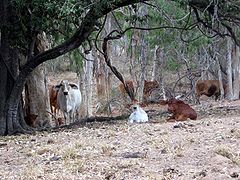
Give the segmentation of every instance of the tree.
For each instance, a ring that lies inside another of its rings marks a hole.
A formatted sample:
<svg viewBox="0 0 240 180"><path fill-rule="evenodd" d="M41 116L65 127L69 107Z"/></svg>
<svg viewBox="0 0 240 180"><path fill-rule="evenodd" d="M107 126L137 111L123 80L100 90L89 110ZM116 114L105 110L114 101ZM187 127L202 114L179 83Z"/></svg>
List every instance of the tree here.
<svg viewBox="0 0 240 180"><path fill-rule="evenodd" d="M144 1L145 0L132 0L130 1L126 0L104 1L94 3L86 13L79 26L73 35L59 45L53 48L38 54L34 54L34 50L35 40L34 36L25 44L29 45L28 51L29 56L27 62L21 67L21 71L17 75L18 67L18 60L16 56L16 52L17 48L12 48L9 41L13 40L9 30L7 26L13 22L12 19L16 17L14 12L15 8L13 3L12 5L10 0L1 0L1 12L3 12L1 23L2 24L1 29L1 69L0 73L1 77L2 85L0 90L3 98L1 99L0 118L1 125L0 126L0 133L1 135L17 133L18 132L28 132L29 129L26 125L23 115L22 109L22 105L20 101L23 88L27 78L34 69L41 64L46 61L55 58L73 50L79 47L82 43L86 41L89 36L96 30L95 27L99 24L98 20L105 15L110 12L117 8ZM10 42L16 45L18 44L15 42Z"/></svg>

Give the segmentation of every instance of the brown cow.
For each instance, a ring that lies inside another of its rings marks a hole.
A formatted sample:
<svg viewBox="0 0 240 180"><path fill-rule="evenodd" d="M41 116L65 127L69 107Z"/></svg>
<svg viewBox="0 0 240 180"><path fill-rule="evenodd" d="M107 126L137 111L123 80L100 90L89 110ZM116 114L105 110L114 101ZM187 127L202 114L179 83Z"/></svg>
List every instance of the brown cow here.
<svg viewBox="0 0 240 180"><path fill-rule="evenodd" d="M155 81L150 81L144 80L144 84L143 95L144 93L143 98L143 102L147 102L148 98L151 94L151 92L155 89L159 88L159 84L158 81L154 80Z"/></svg>
<svg viewBox="0 0 240 180"><path fill-rule="evenodd" d="M57 110L58 112L59 108L57 101L58 90L54 88L56 87L52 85L49 85L49 89L50 105L51 111L56 117Z"/></svg>
<svg viewBox="0 0 240 180"><path fill-rule="evenodd" d="M195 88L197 101L199 102L199 99L201 95L205 95L209 97L213 96L213 95L215 96L215 100L217 100L219 97L221 93L219 80L200 80L198 81L197 82ZM224 96L226 93L227 85L224 83L223 82Z"/></svg>
<svg viewBox="0 0 240 180"><path fill-rule="evenodd" d="M160 103L162 105L168 105L168 110L171 114L172 112L172 116L167 119L167 121L171 122L178 121L183 121L188 119L188 118L192 120L196 120L197 118L197 114L193 108L192 108L187 104L180 100L173 98L172 99L166 100L161 100Z"/></svg>
<svg viewBox="0 0 240 180"><path fill-rule="evenodd" d="M147 99L150 95L152 91L153 90L159 87L159 85L158 81L150 81L144 80L143 98L143 102L147 102ZM125 82L130 88L134 93L134 88L133 81L129 80L125 81ZM125 96L126 96L126 92L123 84L122 83L119 85L119 89L122 95L123 94Z"/></svg>
<svg viewBox="0 0 240 180"><path fill-rule="evenodd" d="M24 118L26 123L30 126L35 128L36 126L36 119L38 116L38 115L27 113L26 112L26 116Z"/></svg>
<svg viewBox="0 0 240 180"><path fill-rule="evenodd" d="M125 83L133 93L134 95L134 88L133 81L129 80L126 80ZM118 86L120 91L123 96L127 96L127 93L124 87L124 84L122 83Z"/></svg>

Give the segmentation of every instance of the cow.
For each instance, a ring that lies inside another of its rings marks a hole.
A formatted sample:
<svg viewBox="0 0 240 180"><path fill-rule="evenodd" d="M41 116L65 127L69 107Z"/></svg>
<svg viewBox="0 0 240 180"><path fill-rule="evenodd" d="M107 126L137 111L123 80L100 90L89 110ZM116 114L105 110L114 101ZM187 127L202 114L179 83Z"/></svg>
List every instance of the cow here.
<svg viewBox="0 0 240 180"><path fill-rule="evenodd" d="M69 83L68 80L62 80L60 84L55 86L56 89L58 89L57 102L58 105L60 110L63 112L65 121L65 125L67 123L67 119L71 120L70 121L70 123L74 120L76 112L78 116L78 112L82 99L81 93L79 88L78 85L77 85L73 83Z"/></svg>
<svg viewBox="0 0 240 180"><path fill-rule="evenodd" d="M136 123L147 122L148 120L148 116L146 112L140 107L139 103L135 100L134 99L132 106L131 105L132 112L129 118L129 123L138 122Z"/></svg>
<svg viewBox="0 0 240 180"><path fill-rule="evenodd" d="M188 118L192 120L196 120L197 119L197 115L196 111L187 104L180 100L174 98L170 98L172 99L164 100L160 100L160 104L163 105L168 105L168 110L171 114L172 112L172 116L171 116L166 120L169 122L180 121L184 121L188 119Z"/></svg>
<svg viewBox="0 0 240 180"><path fill-rule="evenodd" d="M215 96L215 100L217 100L221 94L220 85L219 80L201 80L197 81L195 88L196 97L199 104L199 100L201 95L205 95L209 97L214 96ZM227 85L224 83L223 82L224 96L226 93Z"/></svg>
<svg viewBox="0 0 240 180"><path fill-rule="evenodd" d="M143 102L147 102L148 100L148 98L151 94L153 90L159 88L159 82L155 80L154 81L150 81L144 80L144 84L143 95Z"/></svg>
<svg viewBox="0 0 240 180"><path fill-rule="evenodd" d="M51 112L54 114L55 117L57 112L58 112L59 108L57 101L58 90L56 89L54 85L49 85L48 89L49 89L50 105Z"/></svg>
<svg viewBox="0 0 240 180"><path fill-rule="evenodd" d="M148 98L153 90L159 88L159 84L158 81L150 81L144 80L143 98L143 102L147 102L148 100ZM133 81L129 80L128 80L124 82L126 83L126 85L130 88L132 92L134 92L134 88ZM119 89L122 95L125 96L127 95L125 94L127 94L123 84L122 83L119 85Z"/></svg>
<svg viewBox="0 0 240 180"><path fill-rule="evenodd" d="M39 116L34 114L28 113L27 112L25 118L24 116L25 121L27 124L28 125L35 128L36 126L36 118Z"/></svg>
<svg viewBox="0 0 240 180"><path fill-rule="evenodd" d="M121 85L120 83L118 87L120 92L125 98L127 95L127 93L124 87L124 85L122 82ZM134 95L134 88L133 81L129 80L126 80L125 83L133 93Z"/></svg>

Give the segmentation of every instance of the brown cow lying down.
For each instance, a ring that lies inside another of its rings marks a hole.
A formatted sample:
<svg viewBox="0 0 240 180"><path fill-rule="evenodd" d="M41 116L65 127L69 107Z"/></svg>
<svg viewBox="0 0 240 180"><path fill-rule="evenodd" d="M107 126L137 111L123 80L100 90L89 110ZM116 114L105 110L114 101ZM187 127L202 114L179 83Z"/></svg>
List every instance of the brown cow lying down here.
<svg viewBox="0 0 240 180"><path fill-rule="evenodd" d="M193 108L192 108L187 104L180 100L179 100L172 98L173 99L165 100L161 100L160 103L162 105L168 105L168 110L171 114L172 112L172 116L168 119L166 120L170 122L179 121L183 121L188 119L188 118L192 120L196 120L197 118L197 114Z"/></svg>
<svg viewBox="0 0 240 180"><path fill-rule="evenodd" d="M196 93L196 96L199 103L199 99L201 95L205 95L209 97L213 96L213 95L215 96L215 100L217 100L219 97L221 93L219 80L201 80L197 81L195 89ZM224 82L223 84L224 94L226 94L227 85Z"/></svg>

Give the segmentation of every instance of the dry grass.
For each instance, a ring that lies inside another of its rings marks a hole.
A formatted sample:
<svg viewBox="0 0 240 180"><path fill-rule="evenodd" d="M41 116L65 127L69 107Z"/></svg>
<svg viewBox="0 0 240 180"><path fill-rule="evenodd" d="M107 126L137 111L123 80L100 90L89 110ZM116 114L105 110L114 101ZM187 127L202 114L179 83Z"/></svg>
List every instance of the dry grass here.
<svg viewBox="0 0 240 180"><path fill-rule="evenodd" d="M236 153L232 152L233 151L229 149L231 148L225 147L221 147L217 149L216 152L216 153L229 159L234 163L238 165L239 167L240 165L240 152Z"/></svg>
<svg viewBox="0 0 240 180"><path fill-rule="evenodd" d="M239 147L240 141L239 134L240 118L236 115L229 114L223 117L215 111L209 112L208 110L204 111L213 115L211 117L201 114L200 118L196 121L187 121L177 126L173 123L166 123L160 120L164 118L161 115L150 118L161 123L150 123L136 124L128 125L127 120L98 123L88 123L84 126L76 126L71 129L62 129L57 132L40 132L35 135L27 135L0 137L0 180L11 179L17 180L44 179L52 180L59 179L69 180L76 179L139 179L144 180L152 179L163 180L182 179L186 180L191 179L229 179L233 177L239 178L240 172L240 151ZM220 113L225 110L221 109Z"/></svg>

